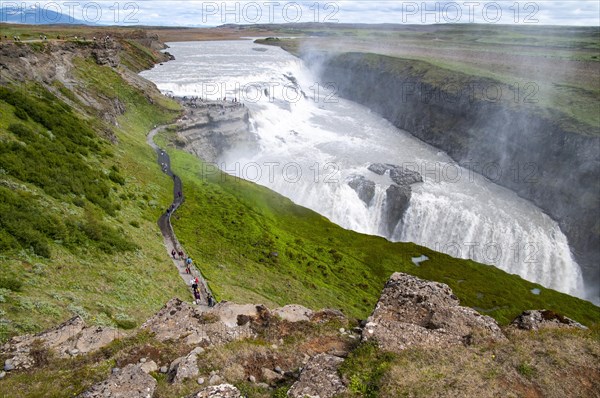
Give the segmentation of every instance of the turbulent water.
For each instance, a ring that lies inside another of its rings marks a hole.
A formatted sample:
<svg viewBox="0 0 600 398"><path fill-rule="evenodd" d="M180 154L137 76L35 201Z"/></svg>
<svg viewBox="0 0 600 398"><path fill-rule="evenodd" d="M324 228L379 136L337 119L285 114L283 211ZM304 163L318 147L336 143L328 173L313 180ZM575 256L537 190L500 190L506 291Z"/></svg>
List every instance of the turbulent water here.
<svg viewBox="0 0 600 398"><path fill-rule="evenodd" d="M313 72L301 61L278 48L261 46L248 41L170 43L170 51L177 59L141 74L158 85L161 91L179 96L196 96L213 99L226 97L228 101L238 99L251 110L251 123L260 145L258 151L239 148L228 151L218 165L227 172L262 184L290 198L296 203L315 210L341 226L364 233L384 236L393 241L411 241L451 255L494 265L506 271L551 288L578 296L584 295L581 270L572 257L567 240L556 223L535 206L489 180L458 166L445 154L411 136L360 105L338 98L333 87L317 81ZM385 190L393 183L388 175L379 176L366 168L372 163L389 163L420 171L425 181L412 186L413 194L404 217L389 237L384 226ZM348 184L348 177L362 175L376 183L375 194L368 206Z"/></svg>

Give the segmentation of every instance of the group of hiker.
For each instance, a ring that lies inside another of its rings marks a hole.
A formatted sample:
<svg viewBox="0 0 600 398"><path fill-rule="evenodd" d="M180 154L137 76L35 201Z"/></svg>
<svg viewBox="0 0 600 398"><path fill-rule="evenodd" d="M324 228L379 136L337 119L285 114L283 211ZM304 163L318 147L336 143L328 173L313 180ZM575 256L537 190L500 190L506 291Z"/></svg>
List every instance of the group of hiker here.
<svg viewBox="0 0 600 398"><path fill-rule="evenodd" d="M191 275L192 273L192 267L193 261L190 256L186 256L182 249L177 249L173 248L171 254L174 260L181 260L185 266L185 273ZM197 304L201 304L202 298L199 287L199 277L193 277L190 281L196 305ZM214 306L216 302L211 293L207 291L207 302L210 307Z"/></svg>
<svg viewBox="0 0 600 398"><path fill-rule="evenodd" d="M201 298L201 294L199 288L199 279L200 278L196 277L191 279L190 283L192 288L196 304L200 304L202 302ZM207 303L209 307L213 307L215 305L215 301L213 297L210 292L207 292Z"/></svg>

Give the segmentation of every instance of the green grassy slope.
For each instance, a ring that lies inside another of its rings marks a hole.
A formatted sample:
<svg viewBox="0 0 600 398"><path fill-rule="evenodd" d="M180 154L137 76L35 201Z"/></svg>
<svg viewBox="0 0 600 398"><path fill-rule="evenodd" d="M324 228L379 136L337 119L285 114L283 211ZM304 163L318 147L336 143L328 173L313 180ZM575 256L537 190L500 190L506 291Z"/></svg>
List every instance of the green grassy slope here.
<svg viewBox="0 0 600 398"><path fill-rule="evenodd" d="M188 294L165 252L156 220L170 199L171 182L155 163L155 154L145 141L145 136L153 125L170 121L179 113L177 105L155 96L152 103L146 98L149 94L127 84L117 72L88 60L78 59L78 79L88 97L119 100L127 110L117 118L119 128L100 120L101 112L90 108L73 109L63 100L78 98L55 81L61 95L59 99L39 84L15 85L0 88L0 192L1 200L0 230L0 341L14 334L37 331L60 322L76 313L82 315L90 323L130 328L144 320L173 296ZM108 130L116 134L118 145L102 138Z"/></svg>
<svg viewBox="0 0 600 398"><path fill-rule="evenodd" d="M599 322L599 309L590 303L537 285L493 267L451 257L411 243L392 243L382 238L364 235L343 229L314 212L294 204L289 200L261 186L225 175L186 153L171 149L172 167L184 182L186 201L173 223L179 239L196 261L219 299L282 305L290 303L299 303L315 309L326 307L339 308L352 317L366 318L373 309L384 283L393 272L400 271L448 284L465 305L475 307L505 324L525 309L548 308L588 324ZM431 259L415 267L411 259L425 254ZM542 289L539 296L531 293L532 288ZM162 146L170 137L161 137Z"/></svg>

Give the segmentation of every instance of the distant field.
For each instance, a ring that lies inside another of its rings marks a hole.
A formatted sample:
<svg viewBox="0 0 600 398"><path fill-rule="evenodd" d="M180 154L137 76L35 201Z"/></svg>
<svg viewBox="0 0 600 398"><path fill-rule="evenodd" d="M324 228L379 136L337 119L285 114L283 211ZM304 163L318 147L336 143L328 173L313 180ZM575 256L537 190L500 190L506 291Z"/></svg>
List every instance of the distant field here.
<svg viewBox="0 0 600 398"><path fill-rule="evenodd" d="M296 30L281 25L278 35L284 36L301 33L306 36L298 39L283 39L276 44L297 55L311 51L339 53L344 52L360 52L380 54L399 58L424 61L440 68L473 76L493 79L516 88L503 93L503 98L514 99L522 106L552 109L564 112L587 126L586 130L600 130L600 27L556 27L542 26L536 27L480 25L394 26L360 28L343 26L338 28L333 25L327 28L311 26ZM444 77L440 76L439 84L444 85ZM521 102L526 95L529 101Z"/></svg>

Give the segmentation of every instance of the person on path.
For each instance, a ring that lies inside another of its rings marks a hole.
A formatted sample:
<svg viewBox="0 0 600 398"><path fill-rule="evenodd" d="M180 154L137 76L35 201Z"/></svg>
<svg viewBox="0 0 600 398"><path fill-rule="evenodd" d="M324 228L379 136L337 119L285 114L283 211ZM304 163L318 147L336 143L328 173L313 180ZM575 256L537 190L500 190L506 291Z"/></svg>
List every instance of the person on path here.
<svg viewBox="0 0 600 398"><path fill-rule="evenodd" d="M174 248L171 252L171 254L174 260L175 258L176 260L176 254L177 254Z"/></svg>

